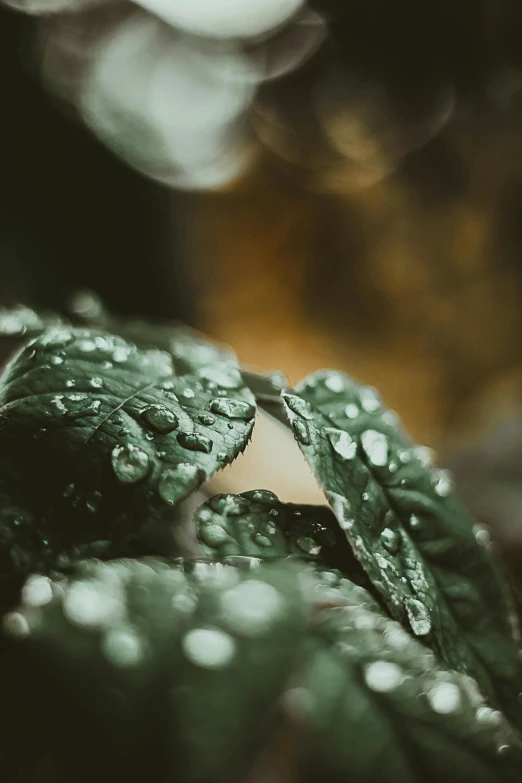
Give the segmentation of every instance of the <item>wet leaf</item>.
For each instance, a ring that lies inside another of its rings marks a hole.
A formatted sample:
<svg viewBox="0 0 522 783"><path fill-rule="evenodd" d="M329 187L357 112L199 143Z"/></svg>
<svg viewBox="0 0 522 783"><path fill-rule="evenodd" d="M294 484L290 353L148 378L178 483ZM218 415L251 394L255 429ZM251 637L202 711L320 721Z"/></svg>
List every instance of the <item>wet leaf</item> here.
<svg viewBox="0 0 522 783"><path fill-rule="evenodd" d="M407 634L400 625L356 603L351 606L330 609L318 616L316 626L308 637L304 652L305 664L282 700L288 721L300 740L301 780L313 782L326 780L335 783L348 780L354 783L418 783L422 781L462 783L495 783L519 780L522 759L522 743L503 715L485 702L473 679L456 672L443 670L435 656Z"/></svg>
<svg viewBox="0 0 522 783"><path fill-rule="evenodd" d="M246 492L239 495L226 494L216 495L201 506L196 516L196 532L203 551L207 556L220 559L229 556L250 556L265 559L291 557L313 561L364 579L365 574L356 560L334 515L328 507L282 503L272 491L260 489Z"/></svg>
<svg viewBox="0 0 522 783"><path fill-rule="evenodd" d="M170 516L172 509L212 475L244 450L252 430L255 411L253 396L244 386L233 357L185 332L171 345L172 353L141 349L117 336L94 330L58 327L45 331L12 360L0 381L0 471L4 480L0 496L0 574L25 573L52 563L61 567L67 562L58 555L82 556L113 552L155 520Z"/></svg>
<svg viewBox="0 0 522 783"><path fill-rule="evenodd" d="M7 618L7 628L24 627L19 646L49 682L54 698L44 709L53 726L55 751L71 769L81 770L88 780L108 780L112 772L146 771L153 776L163 769L171 769L167 777L154 777L204 783L210 774L215 781L239 781L260 750L272 726L272 708L291 673L303 639L307 617L302 593L294 567L262 566L253 572L220 564L189 562L173 566L156 560L134 562L122 560L111 563L84 562L72 577L50 580L42 576L31 577L25 585L21 608Z"/></svg>
<svg viewBox="0 0 522 783"><path fill-rule="evenodd" d="M401 432L395 416L384 409L376 392L339 373L322 372L305 379L295 390L282 393L296 439L326 494L354 552L387 605L392 616L434 649L444 665L474 677L488 696L506 710L513 720L521 719L516 695L521 690L519 648L514 632L511 602L504 579L482 536L452 492L451 476L430 466L430 450L413 446Z"/></svg>

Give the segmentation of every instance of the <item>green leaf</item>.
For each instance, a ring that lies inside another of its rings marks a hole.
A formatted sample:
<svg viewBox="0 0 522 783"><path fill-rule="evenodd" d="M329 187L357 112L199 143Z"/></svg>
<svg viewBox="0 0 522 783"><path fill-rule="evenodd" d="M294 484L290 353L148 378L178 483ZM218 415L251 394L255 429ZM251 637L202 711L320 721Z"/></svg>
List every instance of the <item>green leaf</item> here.
<svg viewBox="0 0 522 783"><path fill-rule="evenodd" d="M353 575L365 576L332 512L328 507L282 503L272 491L262 489L249 491L238 495L227 494L215 495L200 507L196 515L196 532L203 551L208 557L219 558L234 555L242 555L267 559L293 557L317 562Z"/></svg>
<svg viewBox="0 0 522 783"><path fill-rule="evenodd" d="M461 783L495 783L519 780L522 761L522 742L501 713L486 704L474 681L462 674L443 670L434 655L407 634L400 625L356 603L351 606L330 609L317 616L317 623L306 644L304 666L283 698L287 719L300 741L302 767L299 779L311 783L317 781L361 783L419 783L423 781Z"/></svg>
<svg viewBox="0 0 522 783"><path fill-rule="evenodd" d="M140 349L120 337L97 331L59 327L44 332L15 357L0 380L0 474L4 480L0 493L0 576L63 564L58 555L86 555L93 544L110 555L156 519L170 516L174 507L244 449L251 434L255 412L254 398L244 385L233 356L183 331L171 343L172 353Z"/></svg>
<svg viewBox="0 0 522 783"><path fill-rule="evenodd" d="M323 372L309 377L294 390L282 393L296 439L326 495L356 555L384 600L392 616L431 646L446 666L473 676L492 700L502 705L512 718L519 720L518 693L521 689L519 646L514 634L511 602L503 576L482 535L453 494L449 475L428 465L429 450L413 446L401 433L395 415L384 410L375 390L361 386L343 374Z"/></svg>
<svg viewBox="0 0 522 783"><path fill-rule="evenodd" d="M108 770L127 772L150 769L148 779L175 779L197 781L240 781L270 735L273 717L272 708L292 671L303 640L307 615L295 567L269 565L246 571L221 564L190 562L174 566L154 560L138 562L123 561L107 563L85 561L71 578L31 577L25 585L21 608L7 617L7 630L21 630L20 647L44 676L52 701L44 697L39 706L54 727L53 750L73 769L87 769L91 779L109 779ZM163 764L171 771L167 777L154 777L155 770Z"/></svg>

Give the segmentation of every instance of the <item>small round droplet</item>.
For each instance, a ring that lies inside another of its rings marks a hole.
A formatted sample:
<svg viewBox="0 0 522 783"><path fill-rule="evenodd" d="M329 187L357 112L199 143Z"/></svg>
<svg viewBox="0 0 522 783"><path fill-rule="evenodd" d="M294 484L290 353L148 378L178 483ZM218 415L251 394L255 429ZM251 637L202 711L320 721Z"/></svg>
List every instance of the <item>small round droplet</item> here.
<svg viewBox="0 0 522 783"><path fill-rule="evenodd" d="M205 413L201 413L198 417L199 422L205 426L211 426L216 423L215 422L215 418L209 414Z"/></svg>
<svg viewBox="0 0 522 783"><path fill-rule="evenodd" d="M346 405L344 412L347 418L354 419L358 417L360 413L360 409L355 403L350 403Z"/></svg>
<svg viewBox="0 0 522 783"><path fill-rule="evenodd" d="M213 441L207 436L197 433L180 432L177 437L178 443L184 448L191 451L197 451L209 454L213 447Z"/></svg>
<svg viewBox="0 0 522 783"><path fill-rule="evenodd" d="M308 555L315 556L319 555L321 551L321 547L312 537L306 536L300 536L296 541L297 546L303 553Z"/></svg>
<svg viewBox="0 0 522 783"><path fill-rule="evenodd" d="M375 661L368 665L364 671L364 678L369 688L375 692L382 693L387 693L393 691L402 683L404 676L400 667L395 663L384 661Z"/></svg>
<svg viewBox="0 0 522 783"><path fill-rule="evenodd" d="M103 379L99 377L94 377L90 379L89 384L92 388L94 388L98 389L103 387L104 383L103 384Z"/></svg>
<svg viewBox="0 0 522 783"><path fill-rule="evenodd" d="M306 423L301 420L296 418L292 423L292 428L295 437L298 442L306 446L310 445L311 441L309 429Z"/></svg>
<svg viewBox="0 0 522 783"><path fill-rule="evenodd" d="M219 514L226 516L240 516L244 514L248 511L248 502L240 496L229 494L222 495L217 495L211 498L208 502L208 504L212 510Z"/></svg>
<svg viewBox="0 0 522 783"><path fill-rule="evenodd" d="M454 683L444 682L436 685L428 691L427 698L433 710L439 714L446 715L456 711L461 706L461 694L459 689Z"/></svg>
<svg viewBox="0 0 522 783"><path fill-rule="evenodd" d="M361 434L361 444L371 464L378 466L385 466L388 461L388 457L389 453L387 440L384 434L374 430L367 430Z"/></svg>
<svg viewBox="0 0 522 783"><path fill-rule="evenodd" d="M276 494L269 490L261 489L257 489L242 493L242 497L253 500L253 501L265 504L275 504L279 503L279 499Z"/></svg>
<svg viewBox="0 0 522 783"><path fill-rule="evenodd" d="M150 427L163 434L170 432L179 426L179 420L175 413L164 405L158 404L147 408L141 413L144 419Z"/></svg>
<svg viewBox="0 0 522 783"><path fill-rule="evenodd" d="M324 382L324 386L330 391L337 394L343 392L345 388L345 381L342 375L336 373L332 373L327 376Z"/></svg>
<svg viewBox="0 0 522 783"><path fill-rule="evenodd" d="M281 595L275 587L264 582L252 579L244 582L222 594L220 602L222 614L230 626L238 633L248 636L258 636L268 631L281 616L284 607L284 603Z"/></svg>
<svg viewBox="0 0 522 783"><path fill-rule="evenodd" d="M398 530L393 530L389 528L385 528L382 532L380 538L381 542L383 546L389 553L393 555L398 552L402 542L401 536Z"/></svg>
<svg viewBox="0 0 522 783"><path fill-rule="evenodd" d="M499 726L502 722L502 717L501 712L485 705L483 705L478 708L476 715L477 721L481 724L487 726Z"/></svg>
<svg viewBox="0 0 522 783"><path fill-rule="evenodd" d="M220 546L229 540L228 534L221 525L213 523L208 523L201 526L199 532L199 536L203 542L205 544L210 547L218 547Z"/></svg>
<svg viewBox="0 0 522 783"><path fill-rule="evenodd" d="M476 541L483 547L488 547L491 542L491 536L490 532L486 526L478 524L473 525L473 530L475 537Z"/></svg>
<svg viewBox="0 0 522 783"><path fill-rule="evenodd" d="M255 414L255 407L249 403L241 400L234 400L226 398L217 398L210 401L209 410L214 413L230 419L251 420Z"/></svg>
<svg viewBox="0 0 522 783"><path fill-rule="evenodd" d="M234 640L227 634L219 629L200 628L189 631L184 637L182 643L184 654L190 662L202 668L211 669L219 669L228 665L234 659L236 647Z"/></svg>
<svg viewBox="0 0 522 783"><path fill-rule="evenodd" d="M448 471L442 470L436 472L435 477L435 492L441 497L447 497L452 494L453 488L453 483L451 475Z"/></svg>
<svg viewBox="0 0 522 783"><path fill-rule="evenodd" d="M134 630L120 629L116 628L108 630L103 639L101 646L102 653L109 662L114 665L121 668L126 668L136 666L143 660L144 652L143 642L139 637Z"/></svg>
<svg viewBox="0 0 522 783"><path fill-rule="evenodd" d="M360 392L361 407L368 413L373 413L380 409L382 404L378 393L373 387L363 387Z"/></svg>
<svg viewBox="0 0 522 783"><path fill-rule="evenodd" d="M111 462L114 473L117 479L124 484L133 484L138 482L145 478L148 474L150 469L150 461L147 453L137 446L130 444L114 447L111 454Z"/></svg>
<svg viewBox="0 0 522 783"><path fill-rule="evenodd" d="M253 541L256 545L262 548L270 548L272 545L272 543L268 537L262 534L258 533L254 535Z"/></svg>
<svg viewBox="0 0 522 783"><path fill-rule="evenodd" d="M285 402L291 411L302 418L309 420L313 420L313 412L309 403L302 398L296 395L285 393L284 398Z"/></svg>
<svg viewBox="0 0 522 783"><path fill-rule="evenodd" d="M349 434L344 431L333 428L325 428L324 432L330 443L334 451L344 460L350 460L355 457L357 449L357 443L353 440Z"/></svg>
<svg viewBox="0 0 522 783"><path fill-rule="evenodd" d="M159 495L166 504L172 506L184 499L193 491L205 481L205 473L196 466L188 463L180 463L176 467L167 469L161 476L158 486Z"/></svg>

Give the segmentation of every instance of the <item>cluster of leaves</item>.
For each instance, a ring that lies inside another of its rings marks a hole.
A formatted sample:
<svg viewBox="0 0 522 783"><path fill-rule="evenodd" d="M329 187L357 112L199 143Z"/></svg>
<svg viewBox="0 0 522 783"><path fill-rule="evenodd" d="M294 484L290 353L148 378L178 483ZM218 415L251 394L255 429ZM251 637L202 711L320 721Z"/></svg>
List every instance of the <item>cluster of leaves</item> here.
<svg viewBox="0 0 522 783"><path fill-rule="evenodd" d="M83 298L68 321L23 309L2 314L0 329L5 340L22 340L0 378L0 575L3 583L2 704L10 725L0 751L3 780L25 779L37 759L52 759L54 780L108 781L120 776L157 781L323 780L382 781L515 781L522 768L520 647L510 593L483 529L474 523L453 494L450 474L433 466L430 450L413 445L375 391L338 372L319 371L291 390L281 376L262 377L241 370L232 354L181 328L116 322ZM208 497L192 516L186 500L205 490L207 480L241 453L249 442L257 411L277 417L295 439L330 506L288 505L266 489ZM158 530L169 530L174 549L166 553L147 544Z"/></svg>

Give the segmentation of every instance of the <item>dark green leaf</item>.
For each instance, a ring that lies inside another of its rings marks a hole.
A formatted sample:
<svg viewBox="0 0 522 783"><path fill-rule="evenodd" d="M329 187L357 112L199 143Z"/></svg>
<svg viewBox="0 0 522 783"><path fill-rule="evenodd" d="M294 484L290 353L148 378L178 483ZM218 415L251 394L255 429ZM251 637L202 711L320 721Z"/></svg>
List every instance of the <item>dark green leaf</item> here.
<svg viewBox="0 0 522 783"><path fill-rule="evenodd" d="M244 555L265 559L270 558L293 557L314 561L333 568L337 568L346 573L364 575L359 566L333 513L328 507L282 503L275 494L267 490L253 490L239 495L223 494L212 497L199 509L196 518L196 532L203 551L207 556L219 558L232 555Z"/></svg>
<svg viewBox="0 0 522 783"><path fill-rule="evenodd" d="M521 690L519 647L514 635L511 602L504 579L481 534L453 495L449 473L428 466L429 450L412 446L400 432L394 415L383 409L375 390L360 386L341 373L316 373L307 379L293 392L282 393L296 439L326 494L355 554L385 601L392 616L431 646L446 666L473 676L490 697L518 719L517 693Z"/></svg>
<svg viewBox="0 0 522 783"><path fill-rule="evenodd" d="M495 783L519 780L522 761L522 743L500 712L486 704L474 681L460 673L444 671L434 656L405 632L400 625L356 603L352 606L327 610L318 616L314 632L308 637L305 653L306 664L283 699L289 721L300 741L302 766L300 780L360 783L422 783L429 781L444 783Z"/></svg>
<svg viewBox="0 0 522 783"><path fill-rule="evenodd" d="M252 430L255 411L253 395L245 388L235 361L228 353L184 332L171 341L171 353L143 350L117 336L90 330L59 327L46 331L22 351L7 368L0 385L0 472L4 480L0 496L0 575L47 567L60 554L85 555L96 541L99 553L114 551L155 519L171 515L171 509L245 448Z"/></svg>
<svg viewBox="0 0 522 783"><path fill-rule="evenodd" d="M294 567L263 566L251 572L220 564L195 562L172 567L158 561L129 562L124 560L111 563L84 562L73 577L51 580L41 576L30 577L24 588L21 608L7 617L6 624L12 635L20 634L22 652L26 651L48 681L54 703L45 703L44 712L55 721L55 751L78 770L88 769L90 780L110 779L110 773L147 769L147 758L150 753L148 779L156 779L153 772L163 764L172 770L167 778L202 783L211 775L214 781L239 781L260 750L271 728L272 709L293 668L303 640L306 616L303 594Z"/></svg>

